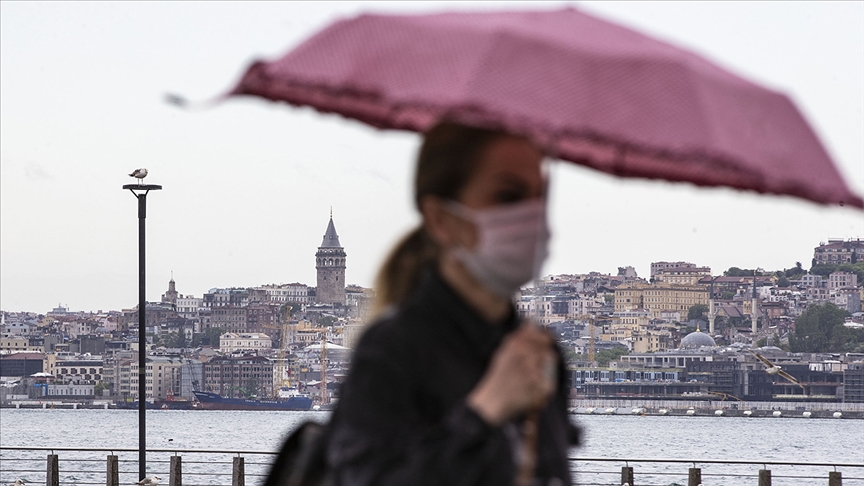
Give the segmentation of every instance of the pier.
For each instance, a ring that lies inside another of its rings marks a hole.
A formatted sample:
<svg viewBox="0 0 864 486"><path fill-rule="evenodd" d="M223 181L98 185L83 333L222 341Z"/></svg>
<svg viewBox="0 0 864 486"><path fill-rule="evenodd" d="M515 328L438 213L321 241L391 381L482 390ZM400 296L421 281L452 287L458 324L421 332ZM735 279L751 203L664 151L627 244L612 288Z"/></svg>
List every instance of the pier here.
<svg viewBox="0 0 864 486"><path fill-rule="evenodd" d="M678 485L697 486L701 484L771 486L783 484L800 484L834 486L864 484L864 463L798 462L680 458L622 458L570 457L572 467L576 474L574 485L584 486L607 485ZM138 479L138 449L16 447L0 445L0 484L10 484L21 478L31 485L43 484L47 486L84 485L116 486L135 483ZM147 450L148 476L159 476L162 484L170 486L196 486L200 485L241 486L263 484L276 451L191 449L161 448Z"/></svg>
<svg viewBox="0 0 864 486"><path fill-rule="evenodd" d="M767 418L844 419L864 419L864 403L855 403L783 402L779 401L761 402L710 400L668 400L625 398L618 399L606 398L586 398L584 399L571 399L569 403L569 412L575 414L597 414L671 416L695 416Z"/></svg>

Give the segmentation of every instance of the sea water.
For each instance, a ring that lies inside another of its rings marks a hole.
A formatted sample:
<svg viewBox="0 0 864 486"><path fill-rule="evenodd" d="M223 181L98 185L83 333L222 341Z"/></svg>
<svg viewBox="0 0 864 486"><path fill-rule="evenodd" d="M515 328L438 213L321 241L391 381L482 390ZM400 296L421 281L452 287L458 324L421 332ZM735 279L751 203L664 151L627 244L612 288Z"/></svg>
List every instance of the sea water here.
<svg viewBox="0 0 864 486"><path fill-rule="evenodd" d="M741 465L733 466L698 464L699 460L740 460L802 462L864 463L864 420L610 415L579 415L572 418L583 431L583 445L571 451L573 456L597 458L646 459L683 459L696 462L702 469L703 485L756 485L755 477L762 465ZM147 449L187 450L191 449L276 451L289 432L306 420L325 422L329 416L327 412L155 410L147 412ZM138 448L138 416L135 410L0 409L0 447ZM183 485L206 484L230 484L233 453L200 455L183 453ZM78 453L54 451L59 456L62 484L105 484L105 452ZM0 450L0 485L14 482L20 476L31 483L44 482L45 451L32 452ZM687 468L693 463L669 464L630 462L639 485L687 485ZM826 485L829 467L768 466L772 471L775 486ZM606 463L574 462L577 484L619 484L620 468L626 464L622 461ZM248 485L260 484L272 455L247 455L245 459ZM121 484L137 481L137 452L115 452L120 458ZM159 474L167 485L169 457L173 454L148 452L148 474ZM864 486L864 468L838 468L844 473L844 485ZM93 462L69 462L73 457ZM18 473L27 467L39 472Z"/></svg>

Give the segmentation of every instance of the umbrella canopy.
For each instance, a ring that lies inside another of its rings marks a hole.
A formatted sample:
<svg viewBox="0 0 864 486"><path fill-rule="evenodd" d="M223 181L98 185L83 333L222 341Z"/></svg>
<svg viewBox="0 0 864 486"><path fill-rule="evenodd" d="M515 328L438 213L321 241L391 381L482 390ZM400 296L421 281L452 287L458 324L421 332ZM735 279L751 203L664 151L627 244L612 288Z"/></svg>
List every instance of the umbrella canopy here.
<svg viewBox="0 0 864 486"><path fill-rule="evenodd" d="M819 140L788 97L737 76L688 51L569 8L564 10L420 15L364 15L334 23L276 61L253 63L231 94L257 96L336 113L379 127L423 132L443 118L471 125L491 127L530 137L553 156L620 176L684 181L705 186L722 186L795 196L825 204L846 204L864 208L864 200L850 191Z"/></svg>

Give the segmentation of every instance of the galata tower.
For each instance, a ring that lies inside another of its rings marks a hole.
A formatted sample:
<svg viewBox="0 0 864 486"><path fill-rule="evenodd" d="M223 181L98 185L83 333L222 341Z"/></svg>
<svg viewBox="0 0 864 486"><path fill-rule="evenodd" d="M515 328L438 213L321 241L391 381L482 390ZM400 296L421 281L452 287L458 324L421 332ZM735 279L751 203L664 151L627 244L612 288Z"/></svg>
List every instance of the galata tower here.
<svg viewBox="0 0 864 486"><path fill-rule="evenodd" d="M316 302L320 303L345 305L346 301L345 286L346 254L340 243L339 238L334 225L331 211L330 219L321 244L316 253L317 286L316 295Z"/></svg>

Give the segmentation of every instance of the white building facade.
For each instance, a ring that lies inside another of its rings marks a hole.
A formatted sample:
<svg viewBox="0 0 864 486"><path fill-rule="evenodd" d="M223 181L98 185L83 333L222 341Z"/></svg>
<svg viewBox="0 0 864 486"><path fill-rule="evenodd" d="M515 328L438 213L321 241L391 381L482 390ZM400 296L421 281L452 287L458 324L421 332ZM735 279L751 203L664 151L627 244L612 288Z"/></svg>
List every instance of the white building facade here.
<svg viewBox="0 0 864 486"><path fill-rule="evenodd" d="M225 333L220 336L220 350L226 353L232 353L236 351L240 351L257 352L263 349L268 349L272 348L272 341L270 337L264 334L256 333Z"/></svg>

